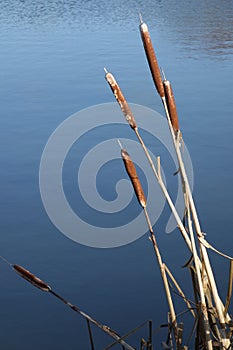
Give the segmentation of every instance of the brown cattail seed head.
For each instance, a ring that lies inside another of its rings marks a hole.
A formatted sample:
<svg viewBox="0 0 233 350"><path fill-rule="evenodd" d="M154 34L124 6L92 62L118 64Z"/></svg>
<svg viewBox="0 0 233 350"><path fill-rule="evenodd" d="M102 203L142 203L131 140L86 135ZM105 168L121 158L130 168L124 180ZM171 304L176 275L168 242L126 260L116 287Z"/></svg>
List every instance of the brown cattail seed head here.
<svg viewBox="0 0 233 350"><path fill-rule="evenodd" d="M38 288L43 291L47 291L47 292L51 290L51 287L44 282L29 271L19 265L12 265L13 269L23 278Z"/></svg>
<svg viewBox="0 0 233 350"><path fill-rule="evenodd" d="M146 206L146 198L141 184L137 174L136 169L128 153L125 149L122 149L121 151L121 155L124 162L125 167L134 188L135 193L140 204L144 209Z"/></svg>
<svg viewBox="0 0 233 350"><path fill-rule="evenodd" d="M157 60L153 47L147 25L145 23L141 23L139 27L140 29L141 36L145 51L147 59L149 65L153 80L159 95L162 99L165 95L164 88L162 79L161 74Z"/></svg>
<svg viewBox="0 0 233 350"><path fill-rule="evenodd" d="M170 83L168 80L164 80L164 84L165 96L168 109L172 125L175 132L176 132L180 129L179 126L179 122L178 117L175 100L171 84Z"/></svg>
<svg viewBox="0 0 233 350"><path fill-rule="evenodd" d="M131 127L132 129L136 129L137 127L135 119L131 110L119 86L114 77L111 73L107 72L107 73L105 76L106 79L116 99L119 104L122 111L127 121Z"/></svg>

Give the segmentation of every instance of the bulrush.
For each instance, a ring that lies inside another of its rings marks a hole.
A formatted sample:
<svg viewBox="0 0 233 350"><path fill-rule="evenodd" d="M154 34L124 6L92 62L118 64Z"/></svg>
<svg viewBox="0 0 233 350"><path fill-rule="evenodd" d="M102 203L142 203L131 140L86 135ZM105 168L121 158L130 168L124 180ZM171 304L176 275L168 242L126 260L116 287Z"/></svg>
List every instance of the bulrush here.
<svg viewBox="0 0 233 350"><path fill-rule="evenodd" d="M48 292L51 291L51 287L33 274L29 271L22 267L22 266L15 264L16 265L12 265L13 269L22 277L33 285L40 289L40 290Z"/></svg>
<svg viewBox="0 0 233 350"><path fill-rule="evenodd" d="M71 303L60 295L51 289L51 287L33 274L32 273L21 266L16 264L12 264L7 260L4 257L0 256L0 258L4 261L10 266L23 278L29 282L34 286L38 288L43 291L49 292L54 296L65 304L74 311L81 315L81 316L85 318L88 323L90 340L91 338L92 340L92 336L90 332L90 323L94 324L96 326L106 333L111 337L117 342L121 344L125 349L132 350L136 350L136 349L128 344L118 335L116 331L107 326L100 323L89 315L87 314L78 307ZM93 345L92 348L93 350Z"/></svg>
<svg viewBox="0 0 233 350"><path fill-rule="evenodd" d="M150 36L147 25L143 22L141 16L140 17L140 27L139 25L142 40L147 59L151 73L153 80L154 83L160 97L163 98L165 97L163 82L160 70L155 53Z"/></svg>
<svg viewBox="0 0 233 350"><path fill-rule="evenodd" d="M121 149L121 155L127 172L134 188L135 193L140 204L144 209L146 206L146 198L140 181L137 174L136 169L133 162L130 157L128 153L125 149Z"/></svg>
<svg viewBox="0 0 233 350"><path fill-rule="evenodd" d="M131 110L119 86L117 82L112 74L108 72L106 68L104 68L104 69L106 73L105 78L107 81L116 99L119 104L122 111L127 121L133 130L137 129L137 127L135 119Z"/></svg>
<svg viewBox="0 0 233 350"><path fill-rule="evenodd" d="M172 88L170 81L169 81L165 79L163 82L164 85L165 95L167 105L171 123L175 132L177 132L179 129L180 131L179 124L178 116L177 112L175 100Z"/></svg>
<svg viewBox="0 0 233 350"><path fill-rule="evenodd" d="M163 86L163 90L160 90L160 83L161 75L151 41L147 26L140 17L140 30L147 58L150 68L152 76L159 94L160 94L165 111L178 161L180 175L183 183L185 202L188 198L188 203L190 207L190 214L195 228L196 234L199 239L199 253L203 262L201 266L199 256L197 256L196 262L199 267L195 266L196 270L198 267L203 277L200 284L206 279L208 280L211 293L205 292L205 295L201 297L201 308L200 308L203 319L202 332L197 333L197 337L201 340L201 334L204 334L204 340L202 349L213 350L213 344L210 330L209 315L211 314L206 313L205 301L207 301L210 305L215 304L216 313L220 328L218 337L219 339L220 349L230 349L230 338L227 330L228 314L224 314L224 307L219 295L218 290L206 247L203 243L203 234L199 220L195 204L192 195L185 167L180 149L180 138L178 137L179 133L179 124L174 97L171 86L169 82L164 82ZM186 236L185 240L188 244L191 251L194 252L196 243L195 240L189 241ZM180 225L178 216L177 218L177 223L179 228L182 229L182 234L184 238L187 232L183 224ZM201 288L205 290L204 285L194 285L194 289L199 290L199 294L201 294ZM214 321L215 326L218 321ZM190 228L188 231L192 230L190 224ZM175 210L171 211L175 214ZM213 300L210 299L212 295Z"/></svg>
<svg viewBox="0 0 233 350"><path fill-rule="evenodd" d="M155 236L147 210L146 205L146 199L143 191L142 186L138 177L134 164L126 150L122 148L121 151L121 155L127 172L134 188L135 193L140 204L143 208L145 216L150 233L150 237L157 259L161 273L161 275L164 285L165 290L170 311L170 316L176 339L177 337L177 325L175 312L173 303L168 282L164 264L159 250Z"/></svg>

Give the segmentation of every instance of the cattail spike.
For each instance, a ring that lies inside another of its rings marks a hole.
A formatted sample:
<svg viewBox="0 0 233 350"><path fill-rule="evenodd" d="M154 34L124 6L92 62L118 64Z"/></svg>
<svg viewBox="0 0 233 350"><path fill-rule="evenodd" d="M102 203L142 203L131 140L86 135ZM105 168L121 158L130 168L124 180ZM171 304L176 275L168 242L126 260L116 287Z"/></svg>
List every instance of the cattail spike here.
<svg viewBox="0 0 233 350"><path fill-rule="evenodd" d="M105 76L105 78L107 81L124 115L131 128L135 130L136 128L137 130L137 125L133 114L121 90L117 82L114 77L111 73L107 72Z"/></svg>
<svg viewBox="0 0 233 350"><path fill-rule="evenodd" d="M180 128L179 125L178 115L177 112L175 100L171 84L170 83L168 80L164 80L163 85L164 83L165 96L169 114L171 122L172 125L175 132L177 133Z"/></svg>
<svg viewBox="0 0 233 350"><path fill-rule="evenodd" d="M139 25L142 40L147 59L151 73L157 91L161 98L164 98L165 95L163 83L160 70L154 50L150 36L147 25L144 22Z"/></svg>
<svg viewBox="0 0 233 350"><path fill-rule="evenodd" d="M104 70L107 75L108 71L106 68L106 67L104 67Z"/></svg>
<svg viewBox="0 0 233 350"><path fill-rule="evenodd" d="M125 149L122 149L121 151L121 155L127 172L131 181L132 185L133 185L136 196L141 206L144 208L146 207L146 198L140 181L137 174L136 169L133 162L130 157L128 153Z"/></svg>
<svg viewBox="0 0 233 350"><path fill-rule="evenodd" d="M51 290L51 287L33 274L32 273L21 266L19 265L12 265L13 269L23 278L29 282L36 287L43 291L45 291L47 292Z"/></svg>

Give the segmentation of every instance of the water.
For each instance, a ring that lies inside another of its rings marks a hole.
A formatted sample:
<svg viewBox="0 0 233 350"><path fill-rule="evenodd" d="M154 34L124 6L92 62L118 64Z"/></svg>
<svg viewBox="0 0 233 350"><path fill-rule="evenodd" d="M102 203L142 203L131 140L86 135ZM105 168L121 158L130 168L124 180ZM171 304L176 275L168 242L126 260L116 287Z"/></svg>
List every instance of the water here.
<svg viewBox="0 0 233 350"><path fill-rule="evenodd" d="M103 67L107 66L118 78L129 101L155 109L162 113L159 99L155 94L142 48L138 31L138 11L140 10L150 29L160 63L164 68L168 78L172 81L185 140L192 158L195 176L194 192L204 231L208 233L208 239L221 250L232 255L232 179L233 125L232 118L233 104L231 87L233 64L233 50L232 1L165 1L129 2L97 1L1 1L0 21L1 63L0 77L1 115L1 170L0 174L1 186L1 254L7 257L11 262L23 265L51 284L54 289L104 323L108 324L123 334L145 320L152 317L155 328L166 321L166 308L160 276L147 235L129 245L113 249L94 249L73 242L60 233L50 221L43 207L39 190L39 164L44 147L49 137L56 127L70 115L86 107L105 102L112 102L113 98L104 80ZM0 317L0 344L3 349L52 349L76 348L83 349L89 347L85 322L52 297L34 289L19 278L2 262L1 266ZM165 260L178 272L178 278L182 281L187 273L179 268L190 257L178 233L163 235L169 215L167 207L156 226ZM218 279L222 295L227 282L228 262L210 253L218 273ZM73 170L71 161L68 165L65 181L70 199L74 204L75 199L72 193L75 189ZM107 171L100 186L105 197L115 193ZM95 331L95 338L98 348L103 348L112 340ZM94 143L95 139L86 137L85 144ZM129 214L139 209L135 201ZM130 138L132 134L127 130L123 132ZM166 153L161 150L162 159L166 159ZM168 170L174 170L172 165L167 165ZM109 129L103 137L108 138Z"/></svg>

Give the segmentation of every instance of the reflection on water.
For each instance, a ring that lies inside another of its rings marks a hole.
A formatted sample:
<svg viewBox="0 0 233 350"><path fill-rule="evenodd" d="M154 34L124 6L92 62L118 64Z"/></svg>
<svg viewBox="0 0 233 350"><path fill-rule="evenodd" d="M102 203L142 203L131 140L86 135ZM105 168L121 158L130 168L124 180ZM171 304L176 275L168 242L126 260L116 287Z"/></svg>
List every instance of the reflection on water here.
<svg viewBox="0 0 233 350"><path fill-rule="evenodd" d="M41 27L45 29L57 28L57 26L64 27L78 27L87 30L95 31L113 28L123 30L125 29L136 30L138 23L138 12L140 11L152 29L154 26L159 30L168 32L171 39L177 40L183 47L187 55L194 56L202 54L206 54L214 58L226 58L233 53L233 2L229 0L220 1L216 0L211 1L207 0L203 1L179 1L175 3L171 0L164 1L158 0L138 1L130 0L126 3L124 0L114 1L107 1L103 0L95 1L54 0L52 1L40 0L36 1L24 0L14 0L10 1L1 1L1 8L0 19L1 27L30 28L36 28Z"/></svg>
<svg viewBox="0 0 233 350"><path fill-rule="evenodd" d="M215 58L222 58L226 55L232 55L233 51L233 1L183 1L179 1L173 13L170 13L168 20L178 36L179 41L184 45L184 49L188 51L190 50L190 55L194 54L196 55L205 54Z"/></svg>

